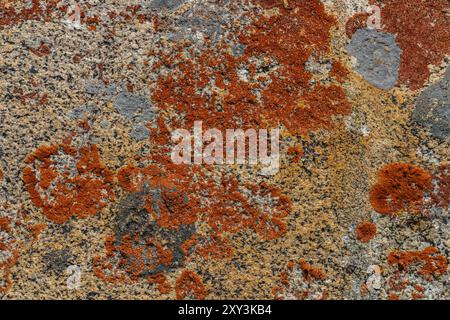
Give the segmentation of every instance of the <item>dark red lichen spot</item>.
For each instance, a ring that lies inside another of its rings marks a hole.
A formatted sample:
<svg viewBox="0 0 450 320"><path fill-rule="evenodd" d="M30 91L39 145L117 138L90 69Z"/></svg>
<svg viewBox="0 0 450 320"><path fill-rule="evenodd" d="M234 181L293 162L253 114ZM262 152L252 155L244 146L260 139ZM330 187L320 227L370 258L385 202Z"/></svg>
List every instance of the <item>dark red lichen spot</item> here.
<svg viewBox="0 0 450 320"><path fill-rule="evenodd" d="M0 241L0 252L8 252L9 257L0 261L0 293L4 293L10 290L13 284L11 277L11 269L16 263L20 254L15 250L11 248L6 244Z"/></svg>
<svg viewBox="0 0 450 320"><path fill-rule="evenodd" d="M114 199L113 190L113 174L106 168L102 162L96 145L88 145L79 149L73 148L68 142L59 145L45 146L40 147L26 158L24 162L28 165L23 171L23 178L28 192L34 205L41 208L45 216L56 223L63 223L73 216L84 218L95 214L102 208L106 206L107 202ZM74 161L74 168L70 167L70 161ZM65 163L58 163L59 159L63 162L69 160Z"/></svg>
<svg viewBox="0 0 450 320"><path fill-rule="evenodd" d="M167 278L164 274L160 273L153 275L147 277L148 282L151 284L156 284L157 286L158 291L162 294L168 294L172 292L172 288L170 284L168 283Z"/></svg>
<svg viewBox="0 0 450 320"><path fill-rule="evenodd" d="M324 284L324 281L327 277L323 270L310 264L303 259L296 261L291 261L287 263L286 270L281 272L279 276L280 278L280 284L273 287L272 291L274 298L278 300L290 299L307 300L305 299L323 300L327 299L327 291Z"/></svg>
<svg viewBox="0 0 450 320"><path fill-rule="evenodd" d="M346 22L346 24L345 29L346 33L349 38L352 38L353 34L359 29L363 29L367 27L367 23L368 19L371 16L367 13L359 13L354 15Z"/></svg>
<svg viewBox="0 0 450 320"><path fill-rule="evenodd" d="M42 57L50 54L50 49L47 44L41 43L42 44L38 47L34 48L30 48L30 51L34 54L39 57Z"/></svg>
<svg viewBox="0 0 450 320"><path fill-rule="evenodd" d="M219 236L212 235L210 238L204 241L201 238L199 241L200 244L196 246L196 253L205 258L206 259L213 259L217 260L230 258L233 254L233 248L230 240L226 238Z"/></svg>
<svg viewBox="0 0 450 320"><path fill-rule="evenodd" d="M187 299L204 300L206 296L206 290L201 277L194 272L189 270L183 270L181 276L177 279L175 291L176 291L176 298L179 300Z"/></svg>
<svg viewBox="0 0 450 320"><path fill-rule="evenodd" d="M306 280L314 279L315 280L325 280L326 276L324 272L319 268L315 267L308 263L303 259L300 259L298 263L301 269Z"/></svg>
<svg viewBox="0 0 450 320"><path fill-rule="evenodd" d="M356 229L355 230L356 235L356 239L362 242L366 243L368 242L376 236L377 230L376 225L371 222L367 221L358 225Z"/></svg>
<svg viewBox="0 0 450 320"><path fill-rule="evenodd" d="M418 268L418 274L427 279L431 279L433 277L438 277L444 274L447 270L448 266L448 262L445 256L438 254L439 250L433 247L428 247L421 251L399 251L391 252L388 257L388 263L392 265L397 265L400 272L407 272L414 267Z"/></svg>
<svg viewBox="0 0 450 320"><path fill-rule="evenodd" d="M291 157L291 161L294 163L299 163L304 154L304 151L302 147L298 146L292 146L288 148L287 152L290 157Z"/></svg>
<svg viewBox="0 0 450 320"><path fill-rule="evenodd" d="M432 177L430 173L418 167L408 164L395 163L385 166L379 173L377 182L372 188L370 195L370 201L373 207L378 213L392 215L397 213L403 210L407 210L418 214L423 209L425 192L429 192L432 187Z"/></svg>
<svg viewBox="0 0 450 320"><path fill-rule="evenodd" d="M450 182L449 166L445 164L439 166L432 174L421 168L408 164L395 163L385 166L379 173L377 182L372 188L370 194L370 201L374 210L382 214L393 215L403 211L409 211L415 213L429 213L433 207L447 208L450 202L450 192L449 188Z"/></svg>
<svg viewBox="0 0 450 320"><path fill-rule="evenodd" d="M381 20L383 27L383 31L396 35L396 41L402 50L402 54L399 78L399 83L404 84L414 90L421 88L428 79L430 74L428 65L439 65L450 52L450 20L448 16L449 4L447 0L387 0L383 1L370 1L381 6Z"/></svg>
<svg viewBox="0 0 450 320"><path fill-rule="evenodd" d="M433 183L434 187L432 197L433 204L443 208L448 208L450 204L450 165L441 165L437 170L433 177Z"/></svg>
<svg viewBox="0 0 450 320"><path fill-rule="evenodd" d="M395 293L390 293L388 299L389 297L389 300L395 301L399 300L399 296Z"/></svg>
<svg viewBox="0 0 450 320"><path fill-rule="evenodd" d="M42 93L41 91L37 91L25 93L22 88L14 88L13 93L17 95L18 100L23 104L27 104L29 105L33 103L39 105L44 105L48 103L48 94L46 93Z"/></svg>
<svg viewBox="0 0 450 320"><path fill-rule="evenodd" d="M119 242L115 241L114 236L108 236L105 243L106 251L106 256L102 257L94 257L93 264L94 266L93 271L96 276L106 282L116 283L121 282L132 282L136 281L147 272L154 269L158 266L170 266L173 260L173 254L172 250L164 245L159 241L150 237L144 241L140 241L138 235L133 236L127 235L122 238ZM150 277L146 280L158 280Z"/></svg>
<svg viewBox="0 0 450 320"><path fill-rule="evenodd" d="M332 67L330 74L332 76L339 82L341 83L347 80L349 73L348 69L339 61L334 61Z"/></svg>
<svg viewBox="0 0 450 320"><path fill-rule="evenodd" d="M0 293L4 293L10 290L13 284L13 282L11 274L11 270L17 262L19 257L19 247L14 232L15 225L16 221L9 214L9 209L2 204L0 207Z"/></svg>

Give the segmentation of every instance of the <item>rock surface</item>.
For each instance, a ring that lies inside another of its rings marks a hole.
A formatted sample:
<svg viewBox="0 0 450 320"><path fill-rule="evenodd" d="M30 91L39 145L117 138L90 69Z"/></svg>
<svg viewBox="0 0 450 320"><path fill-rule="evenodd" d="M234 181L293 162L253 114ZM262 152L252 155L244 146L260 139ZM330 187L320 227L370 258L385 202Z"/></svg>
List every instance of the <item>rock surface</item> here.
<svg viewBox="0 0 450 320"><path fill-rule="evenodd" d="M81 21L76 21L77 8L67 0L0 1L0 299L450 299L448 259L450 251L449 206L449 75L450 23L447 0L364 0L144 0L87 0L80 3ZM278 171L273 175L261 175L261 165L239 164L175 164L171 156L175 143L171 136L178 128L192 132L200 120L204 131L214 128L225 135L226 129L280 130ZM368 18L381 19L378 30L367 26ZM367 12L367 5L380 6L380 17Z"/></svg>

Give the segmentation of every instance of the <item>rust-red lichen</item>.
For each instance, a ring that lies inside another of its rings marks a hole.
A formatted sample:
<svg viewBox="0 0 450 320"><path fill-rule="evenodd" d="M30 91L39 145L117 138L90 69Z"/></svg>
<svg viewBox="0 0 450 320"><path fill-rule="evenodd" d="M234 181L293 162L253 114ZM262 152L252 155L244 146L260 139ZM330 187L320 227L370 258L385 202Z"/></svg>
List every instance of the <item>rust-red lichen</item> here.
<svg viewBox="0 0 450 320"><path fill-rule="evenodd" d="M433 183L434 187L432 197L433 204L443 208L448 208L450 204L450 165L444 164L438 167L436 172L433 176Z"/></svg>
<svg viewBox="0 0 450 320"><path fill-rule="evenodd" d="M438 254L439 250L433 247L428 247L421 251L395 251L390 253L388 257L388 262L389 264L398 266L399 271L404 272L408 272L408 269L414 267L418 267L418 274L426 278L438 277L444 274L447 270L448 266L448 262L445 256Z"/></svg>
<svg viewBox="0 0 450 320"><path fill-rule="evenodd" d="M23 179L33 204L42 209L45 216L56 223L63 223L73 216L83 218L94 215L110 201L114 199L113 189L113 175L104 165L101 161L97 145L88 145L78 149L74 148L68 143L63 143L59 145L45 146L40 147L25 159L27 166L23 171ZM57 161L68 161L66 164ZM72 161L75 167L70 167Z"/></svg>
<svg viewBox="0 0 450 320"><path fill-rule="evenodd" d="M11 248L6 244L0 241L0 252L9 252L10 256L0 261L0 293L9 291L13 284L11 277L11 269L16 263L20 254L15 250Z"/></svg>
<svg viewBox="0 0 450 320"><path fill-rule="evenodd" d="M105 244L106 248L106 257L95 257L93 261L94 268L93 269L95 275L104 281L113 283L129 281L133 282L150 270L160 265L169 266L173 260L173 252L159 241L152 238L148 238L143 242L138 240L138 234L132 237L128 235L122 238L120 243L116 243L113 236L109 236L106 240ZM146 280L153 281L159 280L154 278L149 278Z"/></svg>
<svg viewBox="0 0 450 320"><path fill-rule="evenodd" d="M428 79L430 74L428 65L439 65L450 52L450 20L448 16L449 4L447 0L385 0L381 2L373 0L372 3L380 5L381 9L381 20L383 28L382 30L396 35L396 41L402 50L402 55L399 76L399 83L404 84L413 89L420 89Z"/></svg>
<svg viewBox="0 0 450 320"><path fill-rule="evenodd" d="M172 292L172 288L170 284L168 283L167 278L164 274L160 273L153 275L147 277L148 282L152 284L156 284L157 286L158 291L162 294L168 294Z"/></svg>
<svg viewBox="0 0 450 320"><path fill-rule="evenodd" d="M12 288L13 282L11 274L11 270L18 261L20 245L17 240L15 234L15 225L17 221L10 215L9 208L1 204L0 209L0 293L4 293L8 291Z"/></svg>
<svg viewBox="0 0 450 320"><path fill-rule="evenodd" d="M288 148L287 153L291 158L291 161L294 163L299 163L304 154L304 151L302 147L298 146L292 146Z"/></svg>
<svg viewBox="0 0 450 320"><path fill-rule="evenodd" d="M367 28L367 24L368 18L371 16L367 13L358 13L354 15L346 22L345 28L346 34L350 39L352 37L355 32L359 29Z"/></svg>
<svg viewBox="0 0 450 320"><path fill-rule="evenodd" d="M248 228L252 229L265 239L273 239L278 237L287 229L281 219L287 216L291 209L291 202L289 198L281 193L279 188L265 184L240 186L238 180L232 176L222 176L219 182L208 177L208 173L195 166L173 164L167 151L170 150L170 133L167 125L160 121L160 127L153 130L152 140L155 147L150 157L156 164L141 168L127 165L118 171L118 181L124 189L130 192L140 192L145 183L155 189L160 190L161 196L156 198L147 195L145 207L162 228L177 229L182 224L191 224L197 221L205 221L218 236L224 233L235 233ZM269 210L259 207L252 203L252 196L274 202L273 209ZM209 192L206 198L205 191Z"/></svg>
<svg viewBox="0 0 450 320"><path fill-rule="evenodd" d="M431 191L432 185L432 177L430 173L418 167L409 164L395 163L385 166L379 173L377 182L372 188L370 194L370 201L373 207L378 213L392 215L404 210L419 213L423 209L425 192Z"/></svg>
<svg viewBox="0 0 450 320"><path fill-rule="evenodd" d="M372 188L370 194L370 201L373 207L378 213L390 215L394 215L402 211L408 211L414 213L427 213L434 207L447 208L450 202L450 181L449 166L445 164L440 165L432 174L428 171L419 167L408 164L395 163L385 166L379 173L377 182Z"/></svg>
<svg viewBox="0 0 450 320"><path fill-rule="evenodd" d="M274 298L278 300L290 299L307 300L305 299L323 300L327 298L327 291L324 282L327 277L325 272L321 269L310 264L303 259L299 259L298 261L290 261L287 263L286 270L280 273L280 284L273 287L272 291Z"/></svg>
<svg viewBox="0 0 450 320"><path fill-rule="evenodd" d="M341 83L348 79L349 72L347 68L339 61L334 61L332 67L330 74L332 76L339 82Z"/></svg>
<svg viewBox="0 0 450 320"><path fill-rule="evenodd" d="M42 44L38 47L34 48L30 48L30 51L34 54L39 57L42 57L50 54L50 48L44 43L40 43Z"/></svg>
<svg viewBox="0 0 450 320"><path fill-rule="evenodd" d="M52 19L53 13L58 12L57 8L61 0L31 0L31 6L25 5L21 10L17 10L14 7L14 3L10 1L3 1L0 4L0 29L6 26L13 26L30 20L39 21L48 21Z"/></svg>
<svg viewBox="0 0 450 320"><path fill-rule="evenodd" d="M177 279L175 291L176 291L176 298L179 300L187 299L204 300L206 296L206 290L202 280L200 276L194 272L189 270L183 270L181 276Z"/></svg>
<svg viewBox="0 0 450 320"><path fill-rule="evenodd" d="M374 238L377 232L377 229L375 224L371 222L367 221L365 221L357 226L355 230L356 238L358 240L365 243L369 242L370 240Z"/></svg>
<svg viewBox="0 0 450 320"><path fill-rule="evenodd" d="M170 54L162 54L161 61L153 67L158 70L169 69L168 75L160 77L155 84L152 98L162 110L173 109L176 113L185 115L185 125L190 126L195 121L202 119L204 126L218 128L234 128L238 114L241 128L284 125L293 134L303 134L319 128L331 128L333 115L349 114L351 107L342 88L336 85L320 85L310 86L311 74L305 70L305 62L311 58L319 58L328 54L330 49L330 31L336 20L327 14L322 3L318 0L310 1L294 0L286 7L283 1L270 2L270 7L266 1L254 1L264 7L277 8L279 13L271 16L258 15L246 31L238 35L238 39L245 47L244 53L238 58L231 53L230 46L223 43L217 46L206 49L199 54L190 49L187 56L177 50ZM239 75L239 69L244 66L248 69L248 76L243 80ZM263 67L273 71L266 74L260 71Z"/></svg>

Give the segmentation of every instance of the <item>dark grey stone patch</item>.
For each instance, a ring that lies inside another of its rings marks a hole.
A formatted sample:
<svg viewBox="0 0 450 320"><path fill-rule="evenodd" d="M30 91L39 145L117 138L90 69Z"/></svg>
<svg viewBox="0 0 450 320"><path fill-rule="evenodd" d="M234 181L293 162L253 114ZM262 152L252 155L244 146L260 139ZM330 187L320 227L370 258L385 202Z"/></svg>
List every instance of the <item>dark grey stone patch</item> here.
<svg viewBox="0 0 450 320"><path fill-rule="evenodd" d="M81 119L87 115L90 114L95 113L99 111L99 109L97 106L93 105L83 105L72 109L69 113L69 117L73 119L77 119L77 120Z"/></svg>
<svg viewBox="0 0 450 320"><path fill-rule="evenodd" d="M149 270L143 270L142 276L154 274L181 267L183 263L184 255L182 248L182 244L192 236L195 232L195 225L181 225L178 230L173 230L160 227L155 221L152 221L150 215L144 207L145 202L144 197L147 195L152 195L154 199L159 197L159 190L150 190L147 186L147 190L137 193L133 193L126 196L122 199L119 205L119 210L114 221L114 226L116 243L120 244L124 236L130 235L133 239L138 234L139 244L145 244L146 239L153 238L163 242L166 246L172 250L174 256L171 265L166 265L160 264ZM143 257L144 261L149 258Z"/></svg>
<svg viewBox="0 0 450 320"><path fill-rule="evenodd" d="M134 125L130 133L130 137L138 141L142 141L150 136L150 132L146 125L146 123L154 119L155 115L155 109L149 100L144 96L123 91L118 94L114 101L114 105L119 113L123 116L132 121Z"/></svg>
<svg viewBox="0 0 450 320"><path fill-rule="evenodd" d="M450 69L447 69L443 79L425 89L417 99L415 105L415 109L412 115L412 120L417 123L429 129L431 134L436 137L442 139L448 139L450 132Z"/></svg>
<svg viewBox="0 0 450 320"><path fill-rule="evenodd" d="M47 270L55 272L59 274L65 273L64 272L72 263L73 256L69 249L65 249L61 250L57 250L51 251L45 254L42 259L45 266Z"/></svg>
<svg viewBox="0 0 450 320"><path fill-rule="evenodd" d="M114 105L119 113L128 119L140 122L143 121L148 121L154 118L155 111L149 100L145 97L140 95L130 93L125 91L119 93L117 97L115 98Z"/></svg>
<svg viewBox="0 0 450 320"><path fill-rule="evenodd" d="M96 83L91 83L86 86L85 91L88 94L93 96L97 96L106 99L104 100L109 100L113 97L117 90L117 87L113 84L111 84L107 86L102 82L98 82Z"/></svg>
<svg viewBox="0 0 450 320"><path fill-rule="evenodd" d="M154 0L150 2L149 8L154 9L165 9L172 10L177 8L188 1L189 0Z"/></svg>
<svg viewBox="0 0 450 320"><path fill-rule="evenodd" d="M87 85L85 89L86 93L90 94L91 95L98 95L102 94L105 90L106 89L104 84L102 83L92 83L88 85Z"/></svg>
<svg viewBox="0 0 450 320"><path fill-rule="evenodd" d="M142 124L137 124L139 125L134 126L131 132L130 131L130 135L134 140L138 141L141 141L149 138L150 136L150 131L146 126Z"/></svg>
<svg viewBox="0 0 450 320"><path fill-rule="evenodd" d="M356 69L364 78L368 82L381 89L388 90L397 84L401 55L401 50L396 43L395 38L392 34L380 32L375 30L363 29L359 29L353 36L350 43L347 48L348 52L352 55L357 58L358 62Z"/></svg>
<svg viewBox="0 0 450 320"><path fill-rule="evenodd" d="M176 41L183 39L188 39L195 43L199 42L201 39L200 35L211 39L213 43L216 43L220 38L224 36L226 28L231 22L231 17L229 12L224 8L229 4L229 0L223 0L219 1L199 1L193 2L192 6L178 17L175 20L175 31L169 35L169 40Z"/></svg>

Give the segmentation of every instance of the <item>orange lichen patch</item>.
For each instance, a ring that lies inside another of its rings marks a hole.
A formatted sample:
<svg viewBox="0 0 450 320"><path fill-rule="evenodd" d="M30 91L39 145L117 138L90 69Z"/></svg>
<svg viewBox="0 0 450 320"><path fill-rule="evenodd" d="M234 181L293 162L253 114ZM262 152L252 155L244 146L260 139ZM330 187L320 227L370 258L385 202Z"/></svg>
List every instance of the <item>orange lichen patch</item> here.
<svg viewBox="0 0 450 320"><path fill-rule="evenodd" d="M367 221L368 222L364 222L357 226L355 230L356 235L356 239L360 241L365 243L369 242L372 238L374 238L377 232L377 229L375 224Z"/></svg>
<svg viewBox="0 0 450 320"><path fill-rule="evenodd" d="M233 253L232 244L228 237L230 233L235 233L247 229L252 229L264 239L273 239L280 236L286 229L286 225L281 219L287 216L291 209L290 199L281 193L280 189L266 184L240 186L236 178L232 176L217 176L213 178L206 165L203 170L195 166L177 165L170 160L171 136L169 128L162 119L158 118L159 128L152 128L151 142L153 149L148 159L154 163L142 168L129 164L118 171L118 183L128 192L144 192L144 208L160 228L177 230L184 225L190 225L200 221L207 223L215 235L201 237L194 235L183 243L181 247L185 257L196 255L208 259L222 259L231 257ZM124 264L114 258L118 248L112 236L106 243L107 253L105 258L97 257L94 262L96 275L106 281L112 282L123 281L130 277L134 279L143 274L138 267L137 273L119 266ZM259 199L258 203L268 203L264 206L254 205L255 196ZM133 252L121 252L125 257ZM168 264L170 259L163 263Z"/></svg>
<svg viewBox="0 0 450 320"><path fill-rule="evenodd" d="M48 21L53 17L53 13L57 11L57 7L61 0L31 0L31 7L26 6L19 11L16 10L13 5L7 3L3 1L0 4L0 29L6 26L13 26L29 20L42 21Z"/></svg>
<svg viewBox="0 0 450 320"><path fill-rule="evenodd" d="M39 105L44 105L48 103L48 97L47 93L37 92L39 91L25 93L22 88L16 88L12 91L15 93L22 104L31 104L31 103Z"/></svg>
<svg viewBox="0 0 450 320"><path fill-rule="evenodd" d="M198 209L200 205L198 198L190 195L185 191L185 186L181 185L184 180L179 180L176 175L167 175L166 177L158 179L156 183L159 191L157 196L152 195L147 197L147 199L145 207L150 214L158 223L162 227L170 229L176 229L181 225L187 225L195 223L197 219Z"/></svg>
<svg viewBox="0 0 450 320"><path fill-rule="evenodd" d="M118 175L119 182L124 189L130 192L141 192L145 185L159 192L147 194L145 208L161 227L172 229L176 229L181 225L192 224L199 220L207 222L212 229L219 237L223 232L235 233L248 228L255 230L262 238L273 239L280 236L286 229L284 221L279 220L289 215L291 208L291 202L289 198L281 193L280 189L266 184L240 186L236 178L232 176L221 176L219 180L210 178L208 170L203 171L195 166L179 165L173 164L170 158L171 142L171 134L166 124L159 119L159 129L152 129L152 145L155 146L149 158L156 163L143 168L132 166L127 166L119 170ZM252 202L255 197L272 204L271 209L269 205L260 208Z"/></svg>
<svg viewBox="0 0 450 320"><path fill-rule="evenodd" d="M0 171L0 184L2 182L4 177L4 174L1 168Z"/></svg>
<svg viewBox="0 0 450 320"><path fill-rule="evenodd" d="M233 250L231 242L229 239L213 235L205 244L199 245L196 249L196 253L207 259L209 258L218 260L230 258L233 254Z"/></svg>
<svg viewBox="0 0 450 320"><path fill-rule="evenodd" d="M10 290L13 284L11 278L11 269L16 263L19 257L19 253L16 247L16 242L13 235L14 223L13 219L7 216L3 216L4 212L0 206L0 214L3 214L0 217L0 292L6 292Z"/></svg>
<svg viewBox="0 0 450 320"><path fill-rule="evenodd" d="M11 220L7 217L0 217L0 231L10 232L10 226Z"/></svg>
<svg viewBox="0 0 450 320"><path fill-rule="evenodd" d="M189 270L183 270L181 276L177 279L176 284L175 293L176 291L176 297L178 300L189 299L200 300L204 300L207 294L206 290L201 277L194 272Z"/></svg>
<svg viewBox="0 0 450 320"><path fill-rule="evenodd" d="M287 152L290 157L291 155L292 162L295 163L301 162L300 161L304 154L304 151L302 147L298 146L292 146L288 148Z"/></svg>
<svg viewBox="0 0 450 320"><path fill-rule="evenodd" d="M346 23L345 30L348 37L351 38L355 32L359 29L363 29L367 27L367 22L370 16L368 13L360 13L353 15Z"/></svg>
<svg viewBox="0 0 450 320"><path fill-rule="evenodd" d="M420 300L425 298L425 295L424 295L420 293L413 292L412 295L412 299L415 300Z"/></svg>
<svg viewBox="0 0 450 320"><path fill-rule="evenodd" d="M336 115L348 114L351 108L341 87L333 85L328 86L318 85L312 87L308 84L313 75L305 70L305 64L312 55L319 57L329 54L330 31L335 22L334 18L326 13L323 5L319 0L309 1L294 0L286 8L283 1L272 2L270 7L278 9L278 13L269 17L262 14L254 18L253 24L237 37L245 47L243 55L237 57L232 54L230 46L224 43L204 50L199 54L191 50L185 49L188 56L176 50L174 54L161 54L161 62L154 65L155 70L168 69L167 76L161 76L155 84L152 99L162 110L173 110L178 114L184 114L185 126L191 126L194 121L202 120L205 126L217 128L234 128L238 122L241 128L283 125L294 134L304 134L311 130L332 127L332 117ZM245 79L241 77L239 71L244 69L249 72ZM259 4L267 8L267 1L253 1ZM270 70L265 74L264 69Z"/></svg>
<svg viewBox="0 0 450 320"><path fill-rule="evenodd" d="M407 210L418 213L423 209L424 199L425 192L429 192L432 187L432 177L428 172L418 167L407 164L396 163L385 166L379 173L377 182L372 188L370 194L370 201L373 207L378 213L392 215L397 213L403 210Z"/></svg>
<svg viewBox="0 0 450 320"><path fill-rule="evenodd" d="M416 277L417 270L405 269L398 268L400 269L397 272L390 276L386 279L387 289L389 293L388 299L394 298L392 299L397 300L415 300L427 298L431 298L431 296L427 296L428 294L424 286L430 283L432 279L432 276L423 276L422 274L420 278ZM417 264L417 266L421 267L421 264Z"/></svg>
<svg viewBox="0 0 450 320"><path fill-rule="evenodd" d="M42 209L45 216L56 223L63 223L73 216L83 218L94 215L110 201L114 199L113 188L113 175L104 165L101 161L97 146L90 145L76 149L72 147L67 142L60 145L44 146L39 148L25 159L27 166L23 172L23 178L28 192L33 203Z"/></svg>
<svg viewBox="0 0 450 320"><path fill-rule="evenodd" d="M330 74L332 76L339 82L341 83L345 81L348 77L349 73L348 69L339 61L334 61L332 67Z"/></svg>
<svg viewBox="0 0 450 320"><path fill-rule="evenodd" d="M433 177L433 183L434 187L432 195L432 200L433 204L443 208L447 208L450 204L450 165L441 165L437 170Z"/></svg>
<svg viewBox="0 0 450 320"><path fill-rule="evenodd" d="M172 291L172 287L170 285L167 281L167 277L164 274L160 273L158 274L152 275L147 277L148 282L152 284L156 284L157 286L158 291L162 294L168 294Z"/></svg>
<svg viewBox="0 0 450 320"><path fill-rule="evenodd" d="M418 274L426 278L438 277L444 274L447 270L448 262L445 256L438 254L439 250L433 247L429 247L421 251L399 251L391 252L388 257L388 263L392 265L397 265L400 272L408 272L409 269L413 267L418 267Z"/></svg>
<svg viewBox="0 0 450 320"><path fill-rule="evenodd" d="M32 233L33 237L33 241L37 241L39 237L39 236L46 228L46 224L40 223L42 224L37 224L29 226L29 228Z"/></svg>
<svg viewBox="0 0 450 320"><path fill-rule="evenodd" d="M188 256L194 247L197 243L197 236L194 234L187 240L182 244L181 248L185 256Z"/></svg>
<svg viewBox="0 0 450 320"><path fill-rule="evenodd" d="M0 253L6 253L7 257L0 259L0 292L6 292L10 290L13 284L11 278L11 269L16 263L18 259L19 255L17 251L10 248L4 243L0 242Z"/></svg>
<svg viewBox="0 0 450 320"><path fill-rule="evenodd" d="M398 295L394 293L390 293L389 296L389 300L395 301L399 300L399 296Z"/></svg>
<svg viewBox="0 0 450 320"><path fill-rule="evenodd" d="M386 0L384 1L370 1L374 4L379 4L381 8L381 18L383 27L383 31L389 32L396 35L396 41L402 50L402 56L399 77L399 83L404 84L414 90L420 88L428 80L430 73L428 65L439 65L450 52L450 20L448 16L449 5L447 0L412 0L408 1L400 0Z"/></svg>
<svg viewBox="0 0 450 320"><path fill-rule="evenodd" d="M313 279L320 280L325 280L326 278L326 274L320 269L311 265L304 260L305 259L300 259L298 262L299 265L301 270L303 271L304 277L307 280Z"/></svg>
<svg viewBox="0 0 450 320"><path fill-rule="evenodd" d="M140 241L138 234L133 237L128 235L123 237L120 241L116 243L113 236L107 238L105 243L106 249L106 257L94 257L94 274L104 281L113 283L127 281L135 281L140 277L159 266L163 265L167 266L171 264L173 260L173 252L168 248L155 239L149 238L145 242Z"/></svg>
<svg viewBox="0 0 450 320"><path fill-rule="evenodd" d="M280 284L273 287L272 292L276 300L291 299L303 300L310 299L319 300L327 298L326 288L323 281L326 280L326 275L324 271L319 268L315 267L308 263L303 259L301 259L296 262L292 261L288 262L286 270L281 272L279 276L280 278Z"/></svg>
<svg viewBox="0 0 450 320"><path fill-rule="evenodd" d="M143 189L145 184L150 185L152 177L156 177L161 175L161 171L158 167L154 166L150 166L143 168L136 167L132 165L128 165L118 170L117 176L120 186L127 191L132 193L137 192L141 192Z"/></svg>
<svg viewBox="0 0 450 320"><path fill-rule="evenodd" d="M0 293L9 291L12 287L13 283L11 275L11 270L17 262L21 252L25 249L28 243L31 244L36 240L37 235L33 234L30 225L30 218L23 209L18 211L5 204L0 204Z"/></svg>
<svg viewBox="0 0 450 320"><path fill-rule="evenodd" d="M39 47L35 48L30 48L30 51L34 54L39 57L42 57L50 54L50 49L46 44L42 43L41 44Z"/></svg>
<svg viewBox="0 0 450 320"><path fill-rule="evenodd" d="M423 286L419 285L415 285L414 287L416 291L420 292L424 292L425 290L425 288Z"/></svg>

